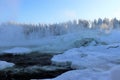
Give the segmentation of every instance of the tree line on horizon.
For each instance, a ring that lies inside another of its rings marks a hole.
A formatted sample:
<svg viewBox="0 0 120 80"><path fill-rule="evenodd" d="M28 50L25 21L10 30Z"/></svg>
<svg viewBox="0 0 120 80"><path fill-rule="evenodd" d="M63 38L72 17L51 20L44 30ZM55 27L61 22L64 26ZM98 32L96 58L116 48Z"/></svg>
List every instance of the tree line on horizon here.
<svg viewBox="0 0 120 80"><path fill-rule="evenodd" d="M3 28L6 29L11 26L12 27L16 28L17 29L16 27L22 27L22 31L26 36L30 36L30 35L38 37L51 36L63 35L64 34L73 32L77 32L87 29L91 29L89 30L93 29L108 30L110 30L116 28L120 28L120 20L116 19L117 18L111 19L106 18L102 19L101 18L97 19L93 20L95 21L81 20L82 19L70 21L62 23L48 24L20 24L14 23L8 22L10 23L4 23L0 25L0 32Z"/></svg>

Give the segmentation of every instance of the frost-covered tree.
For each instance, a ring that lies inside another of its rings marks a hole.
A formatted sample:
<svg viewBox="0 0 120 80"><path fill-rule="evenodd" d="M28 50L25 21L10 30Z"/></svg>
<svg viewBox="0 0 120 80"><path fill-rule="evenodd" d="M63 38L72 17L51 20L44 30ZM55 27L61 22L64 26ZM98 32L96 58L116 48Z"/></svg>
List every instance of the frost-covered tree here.
<svg viewBox="0 0 120 80"><path fill-rule="evenodd" d="M92 23L92 28L97 28L97 20L95 19Z"/></svg>
<svg viewBox="0 0 120 80"><path fill-rule="evenodd" d="M109 21L110 22L108 18L104 18L103 20L103 24L109 25Z"/></svg>
<svg viewBox="0 0 120 80"><path fill-rule="evenodd" d="M115 18L110 21L113 23L113 27L115 28L119 28L120 26L119 21Z"/></svg>
<svg viewBox="0 0 120 80"><path fill-rule="evenodd" d="M102 25L103 21L101 18L99 18L97 24L98 25Z"/></svg>

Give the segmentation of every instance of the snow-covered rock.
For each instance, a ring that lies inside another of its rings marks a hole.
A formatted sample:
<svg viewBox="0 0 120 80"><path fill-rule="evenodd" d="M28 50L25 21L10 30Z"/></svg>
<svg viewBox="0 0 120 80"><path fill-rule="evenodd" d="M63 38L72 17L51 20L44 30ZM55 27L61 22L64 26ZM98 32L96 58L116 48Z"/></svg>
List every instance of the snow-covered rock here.
<svg viewBox="0 0 120 80"><path fill-rule="evenodd" d="M119 59L120 61L120 45L119 43L115 43L113 44L107 45L91 46L77 48L71 49L67 51L62 54L55 55L51 60L55 63L53 64L57 63L55 64L60 64L64 63L64 64L68 62L71 62L71 66L73 69L77 69L79 70L75 70L64 73L61 75L51 80L120 80L119 73L120 75L120 66L113 68L112 67L116 66L120 63ZM81 70L82 69L84 70Z"/></svg>
<svg viewBox="0 0 120 80"><path fill-rule="evenodd" d="M90 69L80 70L74 70L66 72L55 78L49 80L120 80L120 66L116 66L112 68L107 71L101 71L103 72L99 71L95 71Z"/></svg>
<svg viewBox="0 0 120 80"><path fill-rule="evenodd" d="M80 48L78 47L85 46L83 47L92 46L103 45L107 45L107 43L101 41L94 38L82 38L84 39L76 40L74 43L75 47Z"/></svg>
<svg viewBox="0 0 120 80"><path fill-rule="evenodd" d="M13 63L11 63L4 61L0 61L0 70L10 67L12 67L16 64Z"/></svg>
<svg viewBox="0 0 120 80"><path fill-rule="evenodd" d="M64 73L61 75L53 79L50 80L109 80L109 74L106 72L97 72L87 69L85 70L75 70L69 71L65 73Z"/></svg>
<svg viewBox="0 0 120 80"><path fill-rule="evenodd" d="M17 54L21 54L30 53L32 51L28 48L18 47L16 47L11 49L5 50L2 52L4 53Z"/></svg>
<svg viewBox="0 0 120 80"><path fill-rule="evenodd" d="M120 56L119 56L120 54L119 49L120 51L120 47L110 48L108 49L109 46L112 46L110 45L108 46L109 45L105 45L103 46L94 46L84 47L71 49L67 51L62 54L55 55L52 59L51 59L54 64L57 63L55 64L60 64L65 63L63 64L70 62L71 62L71 67L76 69L83 68L93 68L97 69L106 70L110 68L112 66L117 63L119 63ZM119 43L118 45L120 45Z"/></svg>

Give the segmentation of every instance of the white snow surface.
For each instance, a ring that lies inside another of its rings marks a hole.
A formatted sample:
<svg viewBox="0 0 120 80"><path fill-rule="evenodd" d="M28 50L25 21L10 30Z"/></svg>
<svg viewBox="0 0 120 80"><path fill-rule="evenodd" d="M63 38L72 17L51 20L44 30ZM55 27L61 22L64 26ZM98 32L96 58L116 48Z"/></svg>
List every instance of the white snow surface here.
<svg viewBox="0 0 120 80"><path fill-rule="evenodd" d="M14 63L10 63L5 61L0 61L0 70L2 70L9 67L13 67L15 64Z"/></svg>
<svg viewBox="0 0 120 80"><path fill-rule="evenodd" d="M120 62L120 43L115 43L113 44L108 45L94 46L90 46L77 48L71 49L67 51L62 54L55 55L52 59L51 59L53 63L57 65L58 64L64 64L70 62L71 62L71 68L76 69L78 70L69 71L51 80L120 80L120 66L118 66ZM117 66L119 67L116 67Z"/></svg>
<svg viewBox="0 0 120 80"><path fill-rule="evenodd" d="M105 72L95 72L91 70L71 70L73 71L69 71L65 73L64 73L61 75L53 79L50 80L109 80L109 73Z"/></svg>
<svg viewBox="0 0 120 80"><path fill-rule="evenodd" d="M120 80L120 65L114 67L108 71L95 71L90 69L78 70L74 70L66 72L55 78L49 80Z"/></svg>
<svg viewBox="0 0 120 80"><path fill-rule="evenodd" d="M120 53L120 44L115 44L111 45L107 45L95 46L83 47L71 49L67 51L62 54L56 55L52 58L52 62L55 63L59 64L60 63L64 63L71 62L71 67L75 69L84 68L93 68L102 69L106 69L110 67L115 63L115 64L118 63L119 63L120 55L119 57Z"/></svg>

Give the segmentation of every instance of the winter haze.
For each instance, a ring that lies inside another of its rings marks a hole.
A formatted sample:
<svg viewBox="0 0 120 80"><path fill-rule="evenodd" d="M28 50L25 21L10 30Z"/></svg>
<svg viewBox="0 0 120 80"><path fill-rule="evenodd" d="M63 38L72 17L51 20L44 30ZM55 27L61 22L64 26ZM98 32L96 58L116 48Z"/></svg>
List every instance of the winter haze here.
<svg viewBox="0 0 120 80"><path fill-rule="evenodd" d="M119 5L120 1L118 0L61 0L0 0L0 80L12 80L10 79L18 80L30 80L34 79L53 80L120 80L120 36L119 38L120 32L120 12Z"/></svg>

